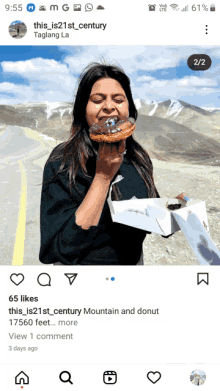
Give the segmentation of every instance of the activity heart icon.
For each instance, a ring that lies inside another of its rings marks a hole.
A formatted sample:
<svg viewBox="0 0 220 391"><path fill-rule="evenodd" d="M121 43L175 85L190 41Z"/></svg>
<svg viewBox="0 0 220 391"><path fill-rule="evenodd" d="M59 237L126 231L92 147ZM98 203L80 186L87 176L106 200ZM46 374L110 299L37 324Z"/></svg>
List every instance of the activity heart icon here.
<svg viewBox="0 0 220 391"><path fill-rule="evenodd" d="M154 384L158 381L159 381L161 377L161 373L157 371L155 372L151 371L147 373L147 378Z"/></svg>
<svg viewBox="0 0 220 391"><path fill-rule="evenodd" d="M12 274L10 277L10 280L17 286L22 283L24 279L24 275L20 273L21 274L14 274L16 273Z"/></svg>

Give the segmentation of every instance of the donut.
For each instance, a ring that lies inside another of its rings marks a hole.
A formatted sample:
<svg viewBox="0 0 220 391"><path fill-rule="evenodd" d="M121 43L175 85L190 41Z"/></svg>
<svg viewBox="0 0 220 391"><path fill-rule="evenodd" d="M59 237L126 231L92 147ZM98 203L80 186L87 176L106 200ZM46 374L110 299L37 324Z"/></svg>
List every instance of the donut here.
<svg viewBox="0 0 220 391"><path fill-rule="evenodd" d="M113 143L123 140L131 136L135 128L136 128L135 123L135 119L131 117L126 116L122 116L116 115L118 116L107 117L101 118L98 123L94 123L89 129L90 138L94 141L98 142Z"/></svg>

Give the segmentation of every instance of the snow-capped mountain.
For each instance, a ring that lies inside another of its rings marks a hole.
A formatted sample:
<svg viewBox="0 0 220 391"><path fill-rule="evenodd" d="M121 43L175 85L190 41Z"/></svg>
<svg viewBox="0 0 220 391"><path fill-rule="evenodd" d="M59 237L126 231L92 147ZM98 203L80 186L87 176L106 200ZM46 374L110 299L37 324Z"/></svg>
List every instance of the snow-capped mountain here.
<svg viewBox="0 0 220 391"><path fill-rule="evenodd" d="M213 107L211 108L201 107L202 109L213 112L215 111L219 111L220 113L220 108Z"/></svg>
<svg viewBox="0 0 220 391"><path fill-rule="evenodd" d="M134 102L135 105L137 110L138 110L142 107L144 107L150 102L146 101L145 101L141 99L135 99Z"/></svg>
<svg viewBox="0 0 220 391"><path fill-rule="evenodd" d="M209 112L211 111L200 107L192 105L180 100L171 99L162 102L156 101L150 101L152 102L144 101L140 101L142 102L141 106L140 103L138 109L142 114L146 114L148 111L150 112L146 115L154 116L152 115L159 116L165 118L173 117L172 118L172 119L176 118L181 112L184 108L190 108L193 110L199 111L200 113L204 112ZM152 108L153 105L153 110Z"/></svg>
<svg viewBox="0 0 220 391"><path fill-rule="evenodd" d="M10 125L19 125L23 127L28 127L32 129L46 134L53 137L55 131L57 138L65 136L66 139L71 126L72 118L73 104L68 102L53 102L31 103L27 102L23 104L11 105L0 105L0 122Z"/></svg>
<svg viewBox="0 0 220 391"><path fill-rule="evenodd" d="M27 108L27 112L31 112L34 106L35 108L40 107L44 107L46 106L45 110L47 119L48 119L55 113L61 116L61 120L63 115L67 110L69 114L70 115L73 109L72 104L63 102L50 102L46 101L42 103L29 103L29 102L22 104L14 105L15 108L21 108L25 106Z"/></svg>
<svg viewBox="0 0 220 391"><path fill-rule="evenodd" d="M220 165L220 112L216 109L212 111L196 106L192 105L180 100L150 101L136 100L135 103L138 110L138 115L134 137L148 152L152 158L170 161L194 162L204 164ZM30 128L40 133L58 140L66 141L69 137L72 120L73 103L64 103L57 102L27 103L24 104L12 105L0 105L0 125L15 125Z"/></svg>
<svg viewBox="0 0 220 391"><path fill-rule="evenodd" d="M177 117L180 113L184 106L179 102L181 101L176 100L172 100L169 102L171 102L167 110L167 112L165 116L163 117L166 118L173 117L173 119Z"/></svg>
<svg viewBox="0 0 220 391"><path fill-rule="evenodd" d="M220 139L220 111L217 109L212 110L208 110L204 108L198 106L192 105L180 100L171 99L161 102L154 101L149 103L150 102L145 101L145 107L142 102L142 106L138 109L139 114L167 119L175 122L179 124L182 124L197 132L208 135L210 137Z"/></svg>
<svg viewBox="0 0 220 391"><path fill-rule="evenodd" d="M138 111L142 109L143 108L148 111L148 115L153 115L153 114L157 107L159 102L158 102L154 100L150 101L146 100L145 101L140 99L135 99L134 101L136 108Z"/></svg>

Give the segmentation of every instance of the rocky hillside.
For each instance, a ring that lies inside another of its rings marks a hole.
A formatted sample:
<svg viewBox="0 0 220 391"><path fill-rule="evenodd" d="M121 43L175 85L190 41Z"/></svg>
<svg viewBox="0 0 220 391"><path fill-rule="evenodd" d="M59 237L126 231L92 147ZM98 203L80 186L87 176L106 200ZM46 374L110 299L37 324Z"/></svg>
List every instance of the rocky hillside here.
<svg viewBox="0 0 220 391"><path fill-rule="evenodd" d="M206 110L202 108L188 104L186 102L174 100L167 100L163 102L146 102L142 100L136 100L135 103L139 113L134 134L134 138L148 151L151 157L159 160L212 165L220 166L220 110ZM67 140L69 136L72 120L73 104L68 102L45 102L41 103L30 103L14 105L0 105L0 124L15 125L23 127L27 127L44 134L57 140Z"/></svg>

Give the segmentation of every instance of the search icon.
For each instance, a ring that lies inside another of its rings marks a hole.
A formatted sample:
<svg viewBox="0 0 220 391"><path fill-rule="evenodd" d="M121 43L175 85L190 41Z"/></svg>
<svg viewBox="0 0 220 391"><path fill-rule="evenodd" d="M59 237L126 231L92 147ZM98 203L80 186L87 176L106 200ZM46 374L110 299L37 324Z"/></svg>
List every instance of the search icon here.
<svg viewBox="0 0 220 391"><path fill-rule="evenodd" d="M71 380L71 375L68 371L64 371L60 373L59 377L61 381L65 383L70 382L72 384L73 384ZM66 374L67 376L67 377L65 376Z"/></svg>

